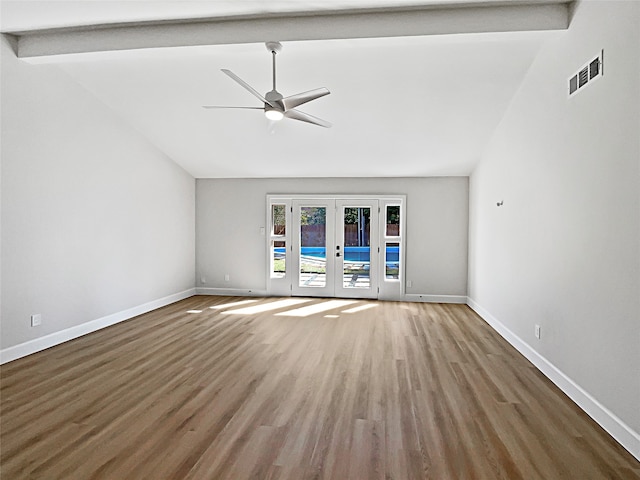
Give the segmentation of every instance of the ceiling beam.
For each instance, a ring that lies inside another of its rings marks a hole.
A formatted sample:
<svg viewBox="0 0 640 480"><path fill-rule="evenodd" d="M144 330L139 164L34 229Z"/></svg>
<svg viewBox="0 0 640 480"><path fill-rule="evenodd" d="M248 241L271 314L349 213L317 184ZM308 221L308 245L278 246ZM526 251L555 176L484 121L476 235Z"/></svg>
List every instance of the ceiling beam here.
<svg viewBox="0 0 640 480"><path fill-rule="evenodd" d="M127 23L16 32L7 32L17 38L17 54L21 59L94 52L130 50L138 49L264 42L270 40L287 41L388 37L500 32L555 30L567 29L569 25L571 0L537 1L524 2L491 2L410 7L268 14L198 19Z"/></svg>

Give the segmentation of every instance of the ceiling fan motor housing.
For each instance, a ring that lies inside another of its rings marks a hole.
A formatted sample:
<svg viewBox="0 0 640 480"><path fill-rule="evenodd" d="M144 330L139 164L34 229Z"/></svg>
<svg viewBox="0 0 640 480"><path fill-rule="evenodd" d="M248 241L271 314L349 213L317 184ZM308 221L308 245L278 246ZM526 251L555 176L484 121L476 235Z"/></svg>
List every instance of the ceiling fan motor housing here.
<svg viewBox="0 0 640 480"><path fill-rule="evenodd" d="M271 90L265 94L265 99L272 104L265 103L265 109L275 109L272 107L278 107L276 108L284 112L285 108L282 101L283 97L280 93L275 90Z"/></svg>

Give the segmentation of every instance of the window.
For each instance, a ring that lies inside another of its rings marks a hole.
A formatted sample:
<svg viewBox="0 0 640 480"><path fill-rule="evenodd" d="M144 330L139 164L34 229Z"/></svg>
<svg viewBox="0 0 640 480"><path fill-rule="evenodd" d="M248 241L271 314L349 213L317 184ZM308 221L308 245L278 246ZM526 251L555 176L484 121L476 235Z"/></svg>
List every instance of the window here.
<svg viewBox="0 0 640 480"><path fill-rule="evenodd" d="M400 242L385 242L385 280L399 280L399 268L400 264L399 260L400 256Z"/></svg>
<svg viewBox="0 0 640 480"><path fill-rule="evenodd" d="M287 204L271 204L271 230L270 251L270 274L271 278L284 278L286 275L286 221Z"/></svg>
<svg viewBox="0 0 640 480"><path fill-rule="evenodd" d="M400 205L387 205L386 208L386 222L385 220L386 226L385 235L388 237L393 237L400 236Z"/></svg>
<svg viewBox="0 0 640 480"><path fill-rule="evenodd" d="M272 206L271 212L272 236L286 236L286 205L280 204L276 204Z"/></svg>
<svg viewBox="0 0 640 480"><path fill-rule="evenodd" d="M400 250L402 242L401 239L401 205L397 204L386 204L384 211L385 222L384 241L384 256L385 260L384 267L384 281L400 281L400 263L401 254Z"/></svg>

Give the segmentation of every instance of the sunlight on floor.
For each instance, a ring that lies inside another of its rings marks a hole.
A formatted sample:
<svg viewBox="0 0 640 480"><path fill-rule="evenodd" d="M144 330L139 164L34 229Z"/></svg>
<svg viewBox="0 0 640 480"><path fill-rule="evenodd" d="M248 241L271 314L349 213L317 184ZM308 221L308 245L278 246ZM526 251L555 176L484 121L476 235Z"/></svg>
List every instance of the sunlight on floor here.
<svg viewBox="0 0 640 480"><path fill-rule="evenodd" d="M295 305L312 301L308 299L287 299L278 301L266 303L262 305L251 306L234 310L227 311L221 312L224 314L238 314L247 315L265 312L278 309L285 308Z"/></svg>
<svg viewBox="0 0 640 480"><path fill-rule="evenodd" d="M357 302L354 300L331 300L320 303L299 308L275 314L278 316L287 316L304 317L329 310L340 308Z"/></svg>
<svg viewBox="0 0 640 480"><path fill-rule="evenodd" d="M226 310L219 313L230 314L248 315L272 311L280 309L284 309L305 303L311 302L313 299L290 298L274 301L268 301L264 303L228 310L224 309L255 303L261 299L248 299L207 307L213 310ZM339 309L353 304L359 302L360 300L325 299L317 303L281 312L274 314L278 316L305 317L331 310ZM376 307L378 304L370 303L356 306L341 311L340 313L349 314L355 313ZM326 314L323 318L339 318L340 314ZM203 310L193 309L186 312L194 314L203 312Z"/></svg>
<svg viewBox="0 0 640 480"><path fill-rule="evenodd" d="M342 311L342 313L354 313L372 308L377 307L376 303L374 304L369 303L371 304L367 304L351 308L347 310Z"/></svg>
<svg viewBox="0 0 640 480"><path fill-rule="evenodd" d="M245 300L228 303L227 304L217 305L209 307L211 309L225 309L231 307L248 304L249 303L253 303L259 301L256 299L248 299L250 300Z"/></svg>

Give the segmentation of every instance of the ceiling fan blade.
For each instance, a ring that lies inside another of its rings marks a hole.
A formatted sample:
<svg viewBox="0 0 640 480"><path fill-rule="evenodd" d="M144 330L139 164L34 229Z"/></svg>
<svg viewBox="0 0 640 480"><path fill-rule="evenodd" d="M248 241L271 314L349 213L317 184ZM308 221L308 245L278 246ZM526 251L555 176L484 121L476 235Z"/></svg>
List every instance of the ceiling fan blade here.
<svg viewBox="0 0 640 480"><path fill-rule="evenodd" d="M220 70L227 75L259 99L264 103L268 104L274 108L278 108L270 102L266 100L263 96L252 87L244 81L239 77L229 70L225 69Z"/></svg>
<svg viewBox="0 0 640 480"><path fill-rule="evenodd" d="M329 94L331 93L327 88L324 87L297 94L292 95L282 99L285 110L289 110L308 102Z"/></svg>
<svg viewBox="0 0 640 480"><path fill-rule="evenodd" d="M234 106L220 106L204 105L206 106L202 106L202 108L209 109L245 109L260 110L264 110L264 108L262 107L254 107Z"/></svg>
<svg viewBox="0 0 640 480"><path fill-rule="evenodd" d="M284 112L285 117L309 123L327 128L331 128L332 124L326 121L308 114L302 112L297 110L292 109Z"/></svg>

